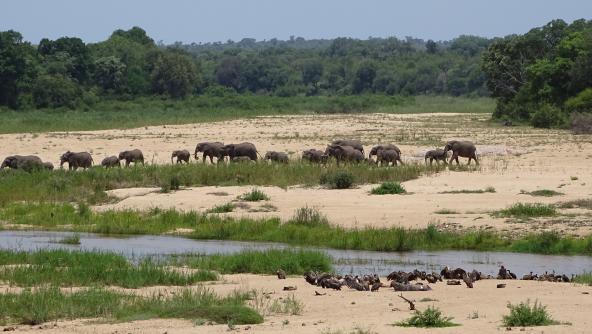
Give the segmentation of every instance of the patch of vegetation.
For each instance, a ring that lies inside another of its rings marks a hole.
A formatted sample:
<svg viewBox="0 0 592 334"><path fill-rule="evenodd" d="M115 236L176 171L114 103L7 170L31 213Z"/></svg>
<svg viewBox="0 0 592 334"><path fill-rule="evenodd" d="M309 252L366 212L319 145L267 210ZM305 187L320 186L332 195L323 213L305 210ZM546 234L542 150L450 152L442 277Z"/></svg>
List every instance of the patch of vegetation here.
<svg viewBox="0 0 592 334"><path fill-rule="evenodd" d="M74 234L70 236L67 236L59 240L58 243L62 244L75 245L80 245L80 237L78 234Z"/></svg>
<svg viewBox="0 0 592 334"><path fill-rule="evenodd" d="M552 319L547 311L545 306L535 301L533 306L530 305L530 301L528 299L526 302L522 302L517 305L509 304L507 306L510 310L510 314L503 317L503 322L504 326L513 327L520 327L543 326L558 324L558 322Z"/></svg>
<svg viewBox="0 0 592 334"><path fill-rule="evenodd" d="M217 323L254 324L263 322L263 317L254 310L244 305L245 301L249 298L248 294L236 293L224 298L219 297L205 288L187 289L170 297L155 294L149 297L141 297L136 295L120 293L99 288L85 289L76 292L68 293L61 292L59 288L53 287L30 290L25 290L21 293L8 293L0 294L0 323L9 324L22 324L35 325L59 319L100 318L119 321L129 321L139 319L161 318L206 319Z"/></svg>
<svg viewBox="0 0 592 334"><path fill-rule="evenodd" d="M585 209L592 210L592 199L577 199L579 200L574 200L566 202L561 203L557 206L560 208L565 208L569 209L576 208L580 208Z"/></svg>
<svg viewBox="0 0 592 334"><path fill-rule="evenodd" d="M446 215L455 214L459 214L459 212L457 211L452 210L448 209L441 209L434 212L436 214Z"/></svg>
<svg viewBox="0 0 592 334"><path fill-rule="evenodd" d="M218 280L218 276L212 272L204 270L189 274L185 274L167 269L150 261L144 261L137 265L130 264L123 256L111 253L87 252L60 250L47 250L28 253L5 250L0 250L0 265L14 265L0 270L0 280L19 286L29 287L49 284L57 286L120 286L126 288L135 288L147 286L166 285L184 286L197 282Z"/></svg>
<svg viewBox="0 0 592 334"><path fill-rule="evenodd" d="M317 251L285 249L272 249L263 251L251 250L242 251L236 254L203 256L199 255L184 255L173 258L171 263L176 266L185 265L191 268L198 268L201 270L214 270L226 274L244 273L265 274L275 274L278 269L284 270L288 275L292 275L296 274L300 275L307 271L328 272L332 272L331 258L323 252Z"/></svg>
<svg viewBox="0 0 592 334"><path fill-rule="evenodd" d="M495 193L496 191L494 187L489 186L483 189L475 189L473 190L465 189L460 190L444 191L438 193L442 194L471 194L490 193Z"/></svg>
<svg viewBox="0 0 592 334"><path fill-rule="evenodd" d="M493 212L492 216L501 217L531 218L538 217L544 217L555 216L557 212L554 206L546 204L540 203L517 203L505 209Z"/></svg>
<svg viewBox="0 0 592 334"><path fill-rule="evenodd" d="M354 176L351 172L347 171L340 170L335 172L329 172L321 175L319 183L326 186L331 189L348 189L352 187L354 183Z"/></svg>
<svg viewBox="0 0 592 334"><path fill-rule="evenodd" d="M236 205L230 202L224 204L218 205L206 210L206 213L228 213L233 211Z"/></svg>
<svg viewBox="0 0 592 334"><path fill-rule="evenodd" d="M585 272L581 274L580 274L575 277L573 281L577 283L585 284L590 285L592 286L592 272Z"/></svg>
<svg viewBox="0 0 592 334"><path fill-rule="evenodd" d="M288 222L288 224L303 226L312 227L318 227L329 226L329 222L325 215L324 215L316 208L312 208L307 206L297 209L292 218Z"/></svg>
<svg viewBox="0 0 592 334"><path fill-rule="evenodd" d="M258 189L252 189L251 191L240 196L239 197L240 200L253 202L260 201L266 201L270 199L264 192Z"/></svg>
<svg viewBox="0 0 592 334"><path fill-rule="evenodd" d="M359 327L355 327L354 329L348 332L346 332L339 330L334 331L330 330L326 330L321 332L321 334L377 334L377 333L370 330Z"/></svg>
<svg viewBox="0 0 592 334"><path fill-rule="evenodd" d="M490 231L440 231L436 226L431 225L424 229L386 228L365 228L349 229L329 224L324 216L315 214L313 210L302 210L291 222L283 222L276 218L258 219L244 218L235 218L204 214L194 211L182 212L172 209L154 209L148 212L128 210L118 211L93 212L87 217L83 218L78 215L71 204L27 203L14 203L0 208L0 220L13 224L31 225L37 229L52 230L65 230L79 232L91 232L109 235L128 234L162 234L181 228L194 230L188 236L197 239L279 242L294 245L316 246L343 249L391 251L462 249L488 251L506 251L548 254L577 254L592 255L592 235L584 237L561 236L555 233L534 233L512 239Z"/></svg>
<svg viewBox="0 0 592 334"><path fill-rule="evenodd" d="M275 314L281 314L298 315L302 314L303 308L304 308L304 304L295 298L294 294L282 299L275 299L269 306L269 311Z"/></svg>
<svg viewBox="0 0 592 334"><path fill-rule="evenodd" d="M570 180L574 181L578 180L578 177L576 176L572 176L571 175Z"/></svg>
<svg viewBox="0 0 592 334"><path fill-rule="evenodd" d="M533 196L548 197L563 195L565 194L563 193L552 190L546 189L540 189L542 190L537 190L529 192L523 191L519 192L522 194L525 194Z"/></svg>
<svg viewBox="0 0 592 334"><path fill-rule="evenodd" d="M373 194L377 195L396 194L402 194L406 193L406 190L400 183L396 182L384 182L378 187L374 188L370 191L372 195Z"/></svg>
<svg viewBox="0 0 592 334"><path fill-rule="evenodd" d="M422 298L418 301L421 302L435 302L439 301L438 299L428 298L430 297L425 297L423 298Z"/></svg>
<svg viewBox="0 0 592 334"><path fill-rule="evenodd" d="M407 327L430 328L436 328L458 326L460 325L452 322L453 317L447 317L443 316L441 311L435 307L429 306L426 310L422 311L416 311L414 315L410 318L404 321L395 324L396 326Z"/></svg>

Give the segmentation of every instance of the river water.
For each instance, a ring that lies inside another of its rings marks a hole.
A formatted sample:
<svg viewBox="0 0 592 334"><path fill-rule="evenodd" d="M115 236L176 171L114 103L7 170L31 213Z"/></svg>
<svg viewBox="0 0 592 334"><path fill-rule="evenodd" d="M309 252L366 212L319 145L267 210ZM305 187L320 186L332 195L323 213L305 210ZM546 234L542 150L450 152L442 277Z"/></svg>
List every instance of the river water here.
<svg viewBox="0 0 592 334"><path fill-rule="evenodd" d="M395 270L410 271L414 269L430 271L439 271L446 265L453 268L459 267L469 270L475 269L484 273L495 275L502 264L520 276L531 271L537 273L552 271L570 276L592 270L592 257L582 256L563 256L526 254L502 252L450 251L377 252L371 251L341 250L305 247L308 249L316 249L328 254L333 260L335 270L341 274L359 274L376 273L383 276ZM121 254L133 260L149 257L160 257L177 254L230 254L246 250L260 250L286 248L299 248L277 243L249 242L206 240L196 240L173 236L151 236L147 235L123 237L104 236L90 233L80 233L80 245L61 244L57 242L63 238L75 234L71 232L26 231L0 231L0 249L31 251L45 249L62 249L113 252Z"/></svg>

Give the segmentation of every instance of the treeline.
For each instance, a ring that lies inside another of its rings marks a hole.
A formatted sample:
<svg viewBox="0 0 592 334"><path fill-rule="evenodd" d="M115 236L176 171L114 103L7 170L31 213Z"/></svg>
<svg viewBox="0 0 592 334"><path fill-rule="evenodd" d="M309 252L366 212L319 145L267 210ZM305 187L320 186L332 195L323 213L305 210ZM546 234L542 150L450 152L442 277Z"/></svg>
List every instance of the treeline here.
<svg viewBox="0 0 592 334"><path fill-rule="evenodd" d="M493 117L528 122L537 127L552 127L569 125L570 120L573 129L580 132L592 132L592 22L581 19L569 24L561 20L555 20L542 27L533 29L523 35L514 35L494 41L483 55L483 70L487 76L487 85L497 102L497 107Z"/></svg>
<svg viewBox="0 0 592 334"><path fill-rule="evenodd" d="M129 100L139 97L155 96L180 99L188 96L202 94L220 96L240 94L270 95L279 97L324 95L331 96L370 94L397 95L412 95L427 94L484 96L488 94L480 59L481 55L492 41L474 36L463 36L448 42L426 41L409 38L402 40L395 38L359 40L348 38L307 41L301 38L292 38L288 41L257 41L250 39L234 42L184 45L179 43L168 46L157 44L141 28L135 27L129 30L117 30L105 41L87 44L77 37L65 37L54 40L44 39L36 45L24 41L20 33L13 31L0 32L0 105L16 109L51 108L91 106L101 100Z"/></svg>

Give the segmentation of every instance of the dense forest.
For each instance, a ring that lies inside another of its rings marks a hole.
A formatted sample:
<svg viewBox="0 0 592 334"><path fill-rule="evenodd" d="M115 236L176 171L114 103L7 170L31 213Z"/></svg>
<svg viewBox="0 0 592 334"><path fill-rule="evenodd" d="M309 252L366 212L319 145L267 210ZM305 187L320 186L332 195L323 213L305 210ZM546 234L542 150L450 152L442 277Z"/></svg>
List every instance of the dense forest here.
<svg viewBox="0 0 592 334"><path fill-rule="evenodd" d="M592 104L592 21L578 20L570 24L555 20L542 27L533 29L526 34L490 39L474 36L461 36L450 41L427 41L411 38L371 38L364 40L345 38L310 40L294 36L285 41L274 39L262 41L246 38L237 42L164 45L156 42L139 27L114 31L106 41L87 44L77 37L63 37L55 40L43 39L36 45L24 41L21 34L12 30L0 32L0 105L14 109L67 108L91 107L99 101L125 101L149 97L180 99L197 95L213 96L242 95L283 97L380 95L387 96L439 95L460 96L492 96L498 102L494 118L531 122L535 127L566 126L571 114L591 111Z"/></svg>

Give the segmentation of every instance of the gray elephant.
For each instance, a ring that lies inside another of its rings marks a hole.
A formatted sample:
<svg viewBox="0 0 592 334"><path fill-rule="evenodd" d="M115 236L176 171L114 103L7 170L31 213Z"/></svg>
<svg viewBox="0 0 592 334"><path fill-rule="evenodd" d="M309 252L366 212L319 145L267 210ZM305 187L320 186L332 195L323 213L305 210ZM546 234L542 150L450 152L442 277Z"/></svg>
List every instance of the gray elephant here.
<svg viewBox="0 0 592 334"><path fill-rule="evenodd" d="M360 140L334 140L331 144L331 145L348 146L352 147L357 150L364 154L364 149L362 144Z"/></svg>
<svg viewBox="0 0 592 334"><path fill-rule="evenodd" d="M138 149L134 149L134 150L123 151L119 153L119 157L118 155L119 160L125 160L125 166L128 167L132 162L136 165L141 162L143 166L144 164L144 157L142 151Z"/></svg>
<svg viewBox="0 0 592 334"><path fill-rule="evenodd" d="M176 150L172 152L171 159L171 163L173 163L173 159L176 158L177 158L177 164L183 163L184 162L188 164L189 164L190 156L191 156L189 151L187 150Z"/></svg>
<svg viewBox="0 0 592 334"><path fill-rule="evenodd" d="M437 149L433 150L430 150L425 153L425 163L427 164L428 158L430 161L430 165L432 165L433 161L436 160L436 161L439 166L439 161L443 161L445 165L447 163L446 158L447 160L447 153L445 150L441 149Z"/></svg>
<svg viewBox="0 0 592 334"><path fill-rule="evenodd" d="M264 157L266 160L270 160L274 162L284 163L288 163L289 162L289 158L287 154L283 152L272 151L268 151L265 155Z"/></svg>
<svg viewBox="0 0 592 334"><path fill-rule="evenodd" d="M350 146L332 145L328 145L325 151L325 154L336 159L338 165L341 161L351 162L360 162L364 160L364 156L362 152L355 148Z"/></svg>
<svg viewBox="0 0 592 334"><path fill-rule="evenodd" d="M43 162L39 157L31 155L27 156L14 155L6 157L0 166L0 170L7 167L11 169L19 169L24 170L30 172L30 171L43 168Z"/></svg>
<svg viewBox="0 0 592 334"><path fill-rule="evenodd" d="M48 171L54 170L54 165L50 162L43 162L42 165L45 170L50 170Z"/></svg>
<svg viewBox="0 0 592 334"><path fill-rule="evenodd" d="M69 166L69 170L77 170L79 167L84 169L92 167L93 161L92 156L87 152L72 152L68 151L61 155L60 160L60 168L62 168L63 164L67 162Z"/></svg>
<svg viewBox="0 0 592 334"><path fill-rule="evenodd" d="M394 167L395 165L396 167L398 160L402 164L404 163L401 161L399 152L393 149L382 149L377 152L377 160L376 162L382 166L383 166L385 162L387 167L388 166L392 163Z"/></svg>
<svg viewBox="0 0 592 334"><path fill-rule="evenodd" d="M312 163L326 163L328 159L328 155L326 155L323 151L315 149L309 149L302 152L302 159L308 161Z"/></svg>
<svg viewBox="0 0 592 334"><path fill-rule="evenodd" d="M209 157L211 163L213 164L213 158L216 157L218 162L224 161L224 157L228 155L224 149L224 144L220 142L203 142L197 144L194 155L194 159L198 160L198 153L203 152L202 158L202 162L206 163L205 162L206 157Z"/></svg>
<svg viewBox="0 0 592 334"><path fill-rule="evenodd" d="M224 150L231 160L235 157L248 157L255 162L257 159L257 150L254 144L248 142L244 142L239 144L229 144L224 146Z"/></svg>
<svg viewBox="0 0 592 334"><path fill-rule="evenodd" d="M101 167L102 166L106 168L121 167L120 163L120 159L116 156L111 156L104 158L101 163Z"/></svg>
<svg viewBox="0 0 592 334"><path fill-rule="evenodd" d="M375 146L370 150L369 156L370 160L373 156L377 156L378 152L379 151L384 149L389 150L394 150L399 154L397 155L401 156L401 152L399 148L395 145L391 144L383 144Z"/></svg>
<svg viewBox="0 0 592 334"><path fill-rule="evenodd" d="M469 166L473 158L478 166L479 162L476 155L476 147L472 142L468 141L450 141L445 145L444 149L445 153L452 149L452 156L450 160L450 165L454 160L459 164L458 156L469 158L468 162Z"/></svg>

